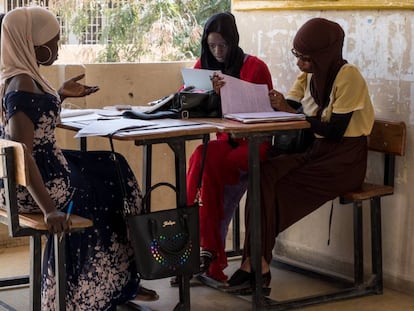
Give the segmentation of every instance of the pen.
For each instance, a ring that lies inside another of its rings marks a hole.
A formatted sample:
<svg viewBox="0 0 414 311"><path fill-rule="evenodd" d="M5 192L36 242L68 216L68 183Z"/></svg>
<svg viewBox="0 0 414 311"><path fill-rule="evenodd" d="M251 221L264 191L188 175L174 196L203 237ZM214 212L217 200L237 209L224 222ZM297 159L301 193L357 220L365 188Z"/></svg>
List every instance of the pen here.
<svg viewBox="0 0 414 311"><path fill-rule="evenodd" d="M66 214L66 223L69 220L73 205L73 201L70 201L68 207ZM63 238L64 234L63 232L62 232L59 239L59 242L61 242Z"/></svg>
<svg viewBox="0 0 414 311"><path fill-rule="evenodd" d="M72 210L73 205L73 201L70 201L69 204L66 214L66 221L68 221Z"/></svg>

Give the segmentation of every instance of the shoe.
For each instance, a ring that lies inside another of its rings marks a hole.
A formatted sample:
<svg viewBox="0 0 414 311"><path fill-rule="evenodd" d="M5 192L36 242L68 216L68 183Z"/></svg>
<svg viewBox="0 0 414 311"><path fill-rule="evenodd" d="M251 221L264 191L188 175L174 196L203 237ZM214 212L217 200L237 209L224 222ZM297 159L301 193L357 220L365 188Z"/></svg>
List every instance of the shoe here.
<svg viewBox="0 0 414 311"><path fill-rule="evenodd" d="M199 274L202 274L208 271L211 263L212 262L217 258L211 251L205 250L201 250L200 253L200 269Z"/></svg>
<svg viewBox="0 0 414 311"><path fill-rule="evenodd" d="M251 287L252 276L251 273L240 269L238 269L231 277L228 282L227 281L228 287L236 288L244 288Z"/></svg>
<svg viewBox="0 0 414 311"><path fill-rule="evenodd" d="M232 276L228 282L228 287L241 289L242 288L253 288L254 286L254 273L252 272L247 272L243 270L239 269L232 275ZM262 274L262 277L263 287L266 288L270 285L271 277L271 272L269 271L266 273Z"/></svg>
<svg viewBox="0 0 414 311"><path fill-rule="evenodd" d="M155 301L159 299L159 295L154 290L148 289L142 286L139 286L138 294L135 296L134 300L145 301Z"/></svg>

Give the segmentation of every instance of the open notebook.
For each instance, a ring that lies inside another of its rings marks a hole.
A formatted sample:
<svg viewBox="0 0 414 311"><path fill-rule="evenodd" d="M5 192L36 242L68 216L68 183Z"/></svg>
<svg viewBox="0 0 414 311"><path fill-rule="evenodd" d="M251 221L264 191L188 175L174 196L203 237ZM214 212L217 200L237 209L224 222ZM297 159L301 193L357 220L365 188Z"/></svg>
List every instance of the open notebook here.
<svg viewBox="0 0 414 311"><path fill-rule="evenodd" d="M277 121L298 120L304 120L306 115L285 112L281 111L274 111L270 104L267 85L263 84L254 84L228 75L222 74L224 78L225 84L220 91L223 116L226 118L236 120L245 123L273 122Z"/></svg>

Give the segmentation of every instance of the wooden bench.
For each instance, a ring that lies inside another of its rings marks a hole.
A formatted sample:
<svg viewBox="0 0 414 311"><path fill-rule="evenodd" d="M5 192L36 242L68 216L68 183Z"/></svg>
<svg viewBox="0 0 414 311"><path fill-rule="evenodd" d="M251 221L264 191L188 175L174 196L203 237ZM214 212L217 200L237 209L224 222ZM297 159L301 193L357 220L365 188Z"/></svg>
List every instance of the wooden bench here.
<svg viewBox="0 0 414 311"><path fill-rule="evenodd" d="M381 216L381 197L394 194L395 164L396 156L402 156L405 154L406 138L406 126L404 122L400 122L381 120L376 120L368 141L368 146L370 151L379 152L383 154L384 161L383 170L383 182L378 184L364 182L360 189L343 195L340 199L341 204L345 204L352 203L354 211L354 277L355 287L364 283L363 236L363 220L362 213L363 201L370 200L371 231L372 271L372 277L370 281L369 286L375 294L382 294L383 286L382 259Z"/></svg>
<svg viewBox="0 0 414 311"><path fill-rule="evenodd" d="M344 284L339 289L329 293L307 297L302 297L287 301L267 301L270 308L276 310L283 310L352 298L375 294L382 294L383 288L381 225L381 197L394 194L395 161L397 156L405 155L406 133L406 126L404 122L376 120L368 140L368 147L370 151L382 153L384 163L383 168L384 172L383 183L372 183L364 182L358 190L347 193L339 198L341 204L352 204L353 208L354 262L354 274L352 279L325 270L312 267L303 263L294 262L287 258L275 257L272 264L283 268ZM370 276L365 276L364 269L363 224L363 216L362 212L363 204L365 200L370 200L371 244L371 272Z"/></svg>
<svg viewBox="0 0 414 311"><path fill-rule="evenodd" d="M15 237L30 236L30 276L16 277L0 280L0 287L30 283L30 302L31 310L41 311L41 287L42 235L48 234L47 228L44 222L43 214L18 214L16 185L28 186L28 173L25 156L25 149L23 144L11 141L0 139L0 177L3 181L5 201L5 209L0 209L0 223L7 224L10 237ZM56 310L65 310L65 294L66 284L65 261L65 239L59 234L53 234L54 243L56 282ZM71 227L70 232L82 230L93 225L92 221L77 215L71 214Z"/></svg>

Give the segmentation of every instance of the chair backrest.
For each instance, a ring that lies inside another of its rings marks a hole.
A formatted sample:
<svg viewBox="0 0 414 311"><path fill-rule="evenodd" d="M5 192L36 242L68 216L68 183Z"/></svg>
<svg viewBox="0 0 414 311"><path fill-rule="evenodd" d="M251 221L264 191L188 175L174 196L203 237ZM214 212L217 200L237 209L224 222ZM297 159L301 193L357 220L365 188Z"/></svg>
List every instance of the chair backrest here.
<svg viewBox="0 0 414 311"><path fill-rule="evenodd" d="M382 152L386 154L390 154L397 155L401 156L405 154L406 136L406 126L404 122L398 121L391 121L381 120L377 119L379 120L375 120L373 128L369 137L368 144L370 150L375 151Z"/></svg>
<svg viewBox="0 0 414 311"><path fill-rule="evenodd" d="M401 121L391 121L376 119L374 125L368 140L368 146L369 150L384 153L384 185L394 186L395 162L395 156L402 156L405 154L406 140L406 124Z"/></svg>
<svg viewBox="0 0 414 311"><path fill-rule="evenodd" d="M10 236L22 236L27 235L29 229L23 228L20 226L17 202L17 185L28 186L28 171L26 163L25 150L25 146L20 143L4 139L0 139L0 177L3 182L5 201L5 203L7 218L3 211L0 215L3 215L2 222L8 225Z"/></svg>
<svg viewBox="0 0 414 311"><path fill-rule="evenodd" d="M43 213L19 213L17 201L17 185L28 187L29 183L29 174L27 162L27 153L24 144L8 140L0 139L0 178L3 182L6 209L0 209L0 222L6 224L9 229L9 235L13 237L33 235L34 234L43 234L47 233L47 227L44 221ZM71 231L81 230L93 226L93 221L72 213L70 217L71 221Z"/></svg>

